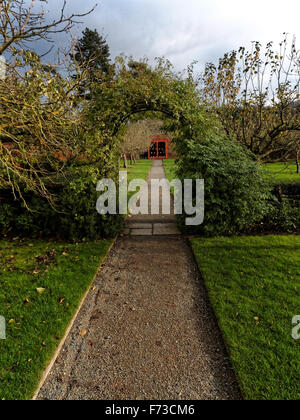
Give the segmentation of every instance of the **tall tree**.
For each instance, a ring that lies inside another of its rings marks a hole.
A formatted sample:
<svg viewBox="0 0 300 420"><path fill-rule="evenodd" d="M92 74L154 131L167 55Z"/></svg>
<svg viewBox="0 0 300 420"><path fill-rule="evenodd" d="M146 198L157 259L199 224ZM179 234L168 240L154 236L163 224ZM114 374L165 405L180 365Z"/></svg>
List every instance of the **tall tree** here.
<svg viewBox="0 0 300 420"><path fill-rule="evenodd" d="M89 69L89 78L88 82L100 82L103 80L103 76L109 76L113 71L113 66L110 62L110 49L105 39L99 34L97 30L93 30L86 28L83 32L83 36L76 43L73 55L71 57L76 64L82 66L87 66Z"/></svg>
<svg viewBox="0 0 300 420"><path fill-rule="evenodd" d="M84 120L83 112L76 112L73 107L74 99L78 97L77 88L82 84L80 79L63 78L55 69L44 65L37 54L28 51L18 53L13 62L8 63L6 77L0 81L0 112L1 116L0 135L0 188L6 189L11 188L16 198L24 198L23 192L27 189L45 197L51 202L52 198L48 188L50 181L59 174L63 174L74 161L88 152L85 141L85 137L88 130Z"/></svg>
<svg viewBox="0 0 300 420"><path fill-rule="evenodd" d="M299 150L300 124L300 109L299 105L300 91L300 53L296 48L295 39L290 46L287 35L280 44L278 53L274 51L273 44L269 43L264 50L259 42L253 43L252 51L247 51L244 47L225 55L219 62L218 67L211 63L207 64L202 80L202 100L217 113L229 137L235 138L254 153L260 161L270 161L286 159Z"/></svg>

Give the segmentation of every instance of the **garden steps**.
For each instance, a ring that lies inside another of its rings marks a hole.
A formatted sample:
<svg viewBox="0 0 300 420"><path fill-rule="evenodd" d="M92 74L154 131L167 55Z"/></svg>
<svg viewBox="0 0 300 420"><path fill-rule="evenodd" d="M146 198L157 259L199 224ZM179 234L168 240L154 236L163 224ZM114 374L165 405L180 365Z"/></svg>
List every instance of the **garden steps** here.
<svg viewBox="0 0 300 420"><path fill-rule="evenodd" d="M125 235L138 236L168 236L179 235L181 234L177 226L177 220L174 214L174 205L173 198L169 196L165 197L163 196L164 192L160 191L160 203L162 203L163 198L170 200L171 204L170 209L171 211L169 215L163 215L160 207L160 214L154 215L149 214L147 215L130 215L128 216L123 234ZM148 191L150 191L150 184L152 179L160 179L158 180L166 179L163 163L161 160L154 160L153 165L147 178L148 186ZM151 198L149 193L148 200L148 210L151 211ZM140 194L145 194L142 190Z"/></svg>
<svg viewBox="0 0 300 420"><path fill-rule="evenodd" d="M176 223L166 223L168 222L158 223L141 222L139 223L129 223L125 229L123 233L124 235L139 236L155 236L168 235L166 236L173 235L180 235L180 232L178 228Z"/></svg>

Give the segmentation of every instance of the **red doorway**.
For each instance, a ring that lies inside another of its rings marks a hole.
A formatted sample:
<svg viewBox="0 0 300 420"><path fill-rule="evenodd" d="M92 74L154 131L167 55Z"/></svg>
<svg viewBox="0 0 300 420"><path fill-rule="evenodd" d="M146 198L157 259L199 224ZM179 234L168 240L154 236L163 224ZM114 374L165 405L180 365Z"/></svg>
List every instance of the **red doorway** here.
<svg viewBox="0 0 300 420"><path fill-rule="evenodd" d="M148 149L148 159L167 159L168 157L168 141L167 137L163 136L158 136L151 140L151 145Z"/></svg>

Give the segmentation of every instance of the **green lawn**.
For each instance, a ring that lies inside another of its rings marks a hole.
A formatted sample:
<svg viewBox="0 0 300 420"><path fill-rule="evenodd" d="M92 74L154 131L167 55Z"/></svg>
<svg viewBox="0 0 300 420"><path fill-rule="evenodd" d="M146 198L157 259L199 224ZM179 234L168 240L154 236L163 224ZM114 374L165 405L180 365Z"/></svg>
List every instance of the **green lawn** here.
<svg viewBox="0 0 300 420"><path fill-rule="evenodd" d="M140 179L145 180L147 177L151 169L153 162L152 160L144 159L140 159L142 160L137 160L135 164L131 165L129 161L128 162L127 174L128 178L128 185L132 180L136 179ZM128 199L130 199L137 192L128 192ZM123 160L121 163L121 171L125 171L127 170L123 168Z"/></svg>
<svg viewBox="0 0 300 420"><path fill-rule="evenodd" d="M265 169L266 173L266 177L270 180L272 184L278 184L294 182L300 182L300 174L297 174L296 169L297 169L295 161L290 161L287 163L280 162L278 163L273 163L262 165Z"/></svg>
<svg viewBox="0 0 300 420"><path fill-rule="evenodd" d="M277 163L264 164L263 167L265 170L265 175L268 180L273 184L277 184L295 182L300 182L300 174L297 174L296 169L296 165L295 161L290 161L286 163L281 162ZM167 177L168 180L172 180L175 176L175 159L169 159L164 161L164 164Z"/></svg>
<svg viewBox="0 0 300 420"><path fill-rule="evenodd" d="M123 162L121 162L121 171L127 171L128 175L128 182L132 181L134 179L146 179L148 174L149 173L152 166L153 162L152 160L144 159L140 160L137 160L135 164L131 165L129 161L128 162L128 166L127 170L123 168Z"/></svg>
<svg viewBox="0 0 300 420"><path fill-rule="evenodd" d="M41 376L42 372L51 358L76 310L83 295L90 285L102 260L105 256L112 241L104 241L76 244L71 244L40 241L24 241L17 239L11 242L0 240L0 314L6 318L7 324L7 340L0 340L0 400L30 399L33 395Z"/></svg>
<svg viewBox="0 0 300 420"><path fill-rule="evenodd" d="M175 163L175 159L167 159L163 161L165 171L167 180L170 182L174 179L176 178L175 171L176 168Z"/></svg>
<svg viewBox="0 0 300 420"><path fill-rule="evenodd" d="M268 236L264 237L247 237L206 239L200 238L190 240L207 287L208 292L222 331L224 338L229 350L232 362L244 395L246 399L300 399L300 341L292 340L292 318L296 315L300 315L300 236Z"/></svg>

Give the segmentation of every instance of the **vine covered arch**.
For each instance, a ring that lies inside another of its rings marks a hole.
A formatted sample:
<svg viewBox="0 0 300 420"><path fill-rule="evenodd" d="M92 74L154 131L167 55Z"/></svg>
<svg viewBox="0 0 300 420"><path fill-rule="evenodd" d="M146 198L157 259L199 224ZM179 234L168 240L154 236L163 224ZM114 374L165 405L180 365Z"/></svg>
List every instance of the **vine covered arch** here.
<svg viewBox="0 0 300 420"><path fill-rule="evenodd" d="M192 76L191 70L184 74L175 72L168 61L160 60L154 68L150 68L146 62L132 63L119 58L114 79L92 87L92 100L89 105L89 114L94 128L98 135L98 147L102 150L106 150L106 156L102 155L102 161L106 159L108 154L113 154L118 148L118 138L123 128L131 118L141 116L148 112L155 112L163 114L168 122L168 129L174 133L175 144L183 148L185 139L197 139L200 133L204 139L211 125L211 120L200 103L197 85Z"/></svg>
<svg viewBox="0 0 300 420"><path fill-rule="evenodd" d="M261 221L267 209L268 188L264 180L261 169L251 154L234 140L229 138L212 112L207 112L201 102L198 86L191 69L185 74L177 74L167 60L159 60L155 68L151 68L145 63L129 63L120 58L115 78L102 85L93 87L93 98L90 110L93 126L100 131L101 151L105 150L101 163L107 168L105 159L118 150L118 139L123 135L122 128L135 115L150 112L163 113L166 117L166 129L174 133L174 139L176 150L179 156L176 167L176 174L181 181L187 179L205 179L205 223L199 227L197 232L205 235L224 234L233 234L241 231L253 223Z"/></svg>

